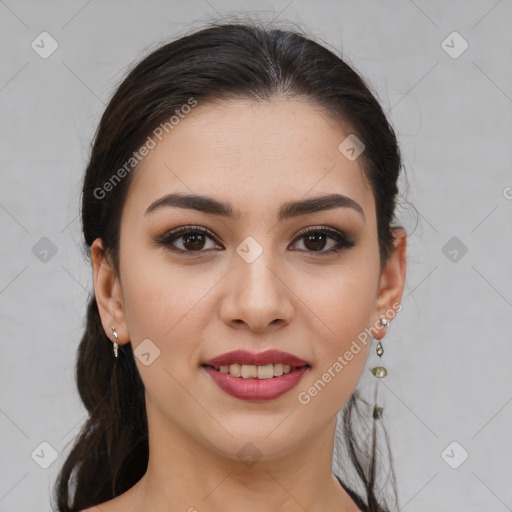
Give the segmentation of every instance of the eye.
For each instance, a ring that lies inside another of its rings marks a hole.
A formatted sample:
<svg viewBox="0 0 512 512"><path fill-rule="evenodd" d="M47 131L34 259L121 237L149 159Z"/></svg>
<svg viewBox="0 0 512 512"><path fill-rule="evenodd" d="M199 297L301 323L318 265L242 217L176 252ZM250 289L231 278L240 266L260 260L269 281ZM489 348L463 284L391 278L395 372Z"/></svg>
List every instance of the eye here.
<svg viewBox="0 0 512 512"><path fill-rule="evenodd" d="M205 246L206 239L216 240L207 229L196 226L183 226L172 231L165 233L157 239L157 243L166 247L175 252L206 252L202 250ZM183 248L176 247L174 244L175 240L181 242Z"/></svg>
<svg viewBox="0 0 512 512"><path fill-rule="evenodd" d="M329 228L323 227L308 227L295 239L297 240L304 239L303 243L306 248L306 252L311 252L324 254L329 253L337 253L355 246L355 241L348 239L346 235L343 232ZM333 248L326 250L321 250L325 248L326 242L329 238L335 241L336 243Z"/></svg>

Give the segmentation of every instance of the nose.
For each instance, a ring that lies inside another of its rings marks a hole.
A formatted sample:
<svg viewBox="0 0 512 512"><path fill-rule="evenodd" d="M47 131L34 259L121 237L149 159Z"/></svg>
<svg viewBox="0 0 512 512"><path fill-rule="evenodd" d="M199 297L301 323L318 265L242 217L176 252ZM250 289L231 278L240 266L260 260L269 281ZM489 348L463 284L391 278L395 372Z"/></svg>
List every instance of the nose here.
<svg viewBox="0 0 512 512"><path fill-rule="evenodd" d="M290 288L290 284L286 282L286 276L272 265L269 259L264 257L265 251L251 264L240 260L228 275L224 283L224 295L221 306L220 315L225 324L238 329L246 328L254 332L268 332L282 328L290 323L293 315L293 306L290 300L293 293Z"/></svg>

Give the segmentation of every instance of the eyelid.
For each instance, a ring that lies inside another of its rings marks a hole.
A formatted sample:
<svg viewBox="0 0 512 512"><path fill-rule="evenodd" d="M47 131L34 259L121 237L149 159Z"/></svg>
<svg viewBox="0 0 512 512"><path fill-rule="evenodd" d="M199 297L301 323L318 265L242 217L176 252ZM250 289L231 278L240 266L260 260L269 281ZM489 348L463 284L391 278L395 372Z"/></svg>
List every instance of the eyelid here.
<svg viewBox="0 0 512 512"><path fill-rule="evenodd" d="M211 238L219 245L221 245L218 240L216 236L212 231L207 228L201 226L189 224L190 225L184 225L174 229L167 230L162 234L156 237L156 241L157 245L170 245L171 239L177 239L181 236L189 232L199 232ZM191 253L196 252L206 252L204 251L183 251L176 249L177 252L187 252Z"/></svg>
<svg viewBox="0 0 512 512"><path fill-rule="evenodd" d="M348 241L349 241L349 238L345 232L336 228L324 225L313 225L302 229L299 231L295 238L306 235L311 232L322 232L328 234L336 235L342 237Z"/></svg>

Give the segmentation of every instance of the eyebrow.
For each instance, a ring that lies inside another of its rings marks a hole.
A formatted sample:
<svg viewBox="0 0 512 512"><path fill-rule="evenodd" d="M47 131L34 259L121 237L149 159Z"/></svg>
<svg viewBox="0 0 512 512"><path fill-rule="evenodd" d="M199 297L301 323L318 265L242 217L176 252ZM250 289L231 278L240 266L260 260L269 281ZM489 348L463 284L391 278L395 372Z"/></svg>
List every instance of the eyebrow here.
<svg viewBox="0 0 512 512"><path fill-rule="evenodd" d="M236 219L240 217L240 212L234 209L230 203L220 201L211 197L193 194L187 195L188 194L171 193L160 198L151 204L146 210L144 215L165 208L178 208L191 209L205 213L222 216L232 219ZM279 221L303 215L336 208L350 208L358 212L366 222L364 212L361 206L354 200L344 195L338 194L332 194L328 195L288 202L282 205L279 211L278 217Z"/></svg>

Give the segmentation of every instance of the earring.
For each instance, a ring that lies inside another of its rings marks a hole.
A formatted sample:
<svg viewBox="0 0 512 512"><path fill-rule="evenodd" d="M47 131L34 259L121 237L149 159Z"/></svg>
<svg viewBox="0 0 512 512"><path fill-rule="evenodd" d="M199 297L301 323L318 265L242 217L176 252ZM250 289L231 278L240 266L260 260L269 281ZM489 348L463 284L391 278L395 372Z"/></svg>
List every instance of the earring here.
<svg viewBox="0 0 512 512"><path fill-rule="evenodd" d="M113 350L115 358L119 357L118 356L118 350L119 346L117 342L118 338L118 335L116 331L115 327L111 327L111 334L112 334L114 338L113 345Z"/></svg>
<svg viewBox="0 0 512 512"><path fill-rule="evenodd" d="M383 407L377 407L377 398L378 388L379 382L377 381L375 389L375 403L373 413L373 418L378 419L382 417L383 411ZM373 375L379 379L383 378L387 376L387 372L386 368L380 365L371 369ZM384 350L380 339L377 344L376 351L379 358L380 359L384 353ZM379 320L382 327L386 327L389 326L389 321L384 317Z"/></svg>

